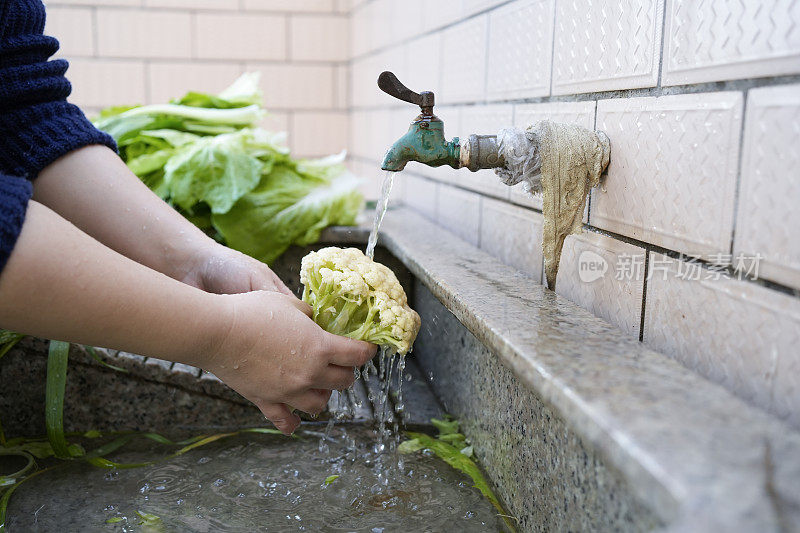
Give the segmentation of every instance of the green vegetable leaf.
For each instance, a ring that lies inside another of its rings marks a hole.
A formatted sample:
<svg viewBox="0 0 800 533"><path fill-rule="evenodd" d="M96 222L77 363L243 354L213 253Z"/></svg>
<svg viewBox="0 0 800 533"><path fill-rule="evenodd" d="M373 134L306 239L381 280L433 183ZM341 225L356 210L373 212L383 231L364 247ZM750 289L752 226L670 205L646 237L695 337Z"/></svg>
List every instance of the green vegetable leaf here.
<svg viewBox="0 0 800 533"><path fill-rule="evenodd" d="M199 107L227 109L262 103L263 96L259 87L260 72L252 72L243 74L230 86L217 95L191 91L179 99L173 101L173 103Z"/></svg>
<svg viewBox="0 0 800 533"><path fill-rule="evenodd" d="M431 422L437 429L439 433L438 438L442 438L447 435L457 434L459 430L459 422L446 415L444 420L433 418L432 417Z"/></svg>
<svg viewBox="0 0 800 533"><path fill-rule="evenodd" d="M325 479L324 483L326 486L331 484L337 480L340 476L338 475L330 475Z"/></svg>
<svg viewBox="0 0 800 533"><path fill-rule="evenodd" d="M50 341L47 367L45 423L49 442L56 456L60 458L68 458L80 455L81 449L78 445L70 445L64 436L63 421L63 407L66 382L67 366L70 344L62 341Z"/></svg>
<svg viewBox="0 0 800 533"><path fill-rule="evenodd" d="M494 493L476 463L456 448L443 441L422 433L408 432L407 435L417 443L407 448L414 449L429 449L438 457L454 468L468 475L472 480L474 485L490 502L495 508L511 531L515 530L514 526L499 500ZM397 447L401 452L405 442Z"/></svg>
<svg viewBox="0 0 800 533"><path fill-rule="evenodd" d="M190 212L197 203L203 202L210 206L212 213L227 213L240 198L255 188L260 183L263 164L261 160L249 154L246 149L246 140L249 130L203 138L182 149L164 165L165 181L169 189L172 200L180 207Z"/></svg>
<svg viewBox="0 0 800 533"><path fill-rule="evenodd" d="M281 162L275 165L272 172L265 176L257 187L242 197L227 213L216 213L212 215L212 222L229 246L270 264L292 244L303 246L317 242L323 228L332 225L354 225L363 205L363 198L358 190L359 180L342 168L337 177L329 182L320 178L300 173L291 166Z"/></svg>
<svg viewBox="0 0 800 533"><path fill-rule="evenodd" d="M107 525L108 524L112 524L117 523L124 521L124 518L122 517L113 517L106 520Z"/></svg>
<svg viewBox="0 0 800 533"><path fill-rule="evenodd" d="M424 446L419 439L409 439L399 444L397 448L398 452L406 454L415 452L420 450L424 448Z"/></svg>

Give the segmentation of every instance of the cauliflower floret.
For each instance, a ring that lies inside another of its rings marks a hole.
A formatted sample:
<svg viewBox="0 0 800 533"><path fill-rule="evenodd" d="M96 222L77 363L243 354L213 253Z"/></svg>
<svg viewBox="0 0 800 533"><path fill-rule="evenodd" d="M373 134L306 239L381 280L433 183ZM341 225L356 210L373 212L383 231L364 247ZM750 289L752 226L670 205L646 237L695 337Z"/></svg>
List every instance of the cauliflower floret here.
<svg viewBox="0 0 800 533"><path fill-rule="evenodd" d="M386 266L373 261L356 248L327 247L307 255L302 259L300 277L301 282L304 286L303 300L312 305L314 321L329 332L392 347L403 355L410 350L420 328L420 316L408 306L406 294L393 272Z"/></svg>

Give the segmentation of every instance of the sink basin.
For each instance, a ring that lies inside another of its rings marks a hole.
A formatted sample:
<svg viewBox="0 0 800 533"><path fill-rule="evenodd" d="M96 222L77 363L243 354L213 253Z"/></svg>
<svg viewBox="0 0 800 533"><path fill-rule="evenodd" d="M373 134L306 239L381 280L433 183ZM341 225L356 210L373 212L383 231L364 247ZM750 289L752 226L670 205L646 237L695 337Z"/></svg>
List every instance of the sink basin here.
<svg viewBox="0 0 800 533"><path fill-rule="evenodd" d="M409 210L399 208L388 212L376 257L396 271L423 323L406 371L412 380L404 383L405 410L393 414L401 425L429 430L428 419L448 412L459 418L479 460L521 530L686 531L769 531L800 522L800 435L784 423L747 404L544 287ZM137 429L186 433L265 425L259 412L213 376L190 367L111 351L106 353L112 362L129 370L128 376L106 369L76 348L71 357L65 411L67 430ZM7 435L42 434L46 343L30 338L0 361L1 410ZM328 228L319 245L363 246L368 235L366 228ZM299 260L309 249L291 248L273 267L293 290L298 290ZM362 400L350 423L367 424L375 407L365 400L375 383L358 383L354 391ZM324 418L306 423L307 428L324 427Z"/></svg>

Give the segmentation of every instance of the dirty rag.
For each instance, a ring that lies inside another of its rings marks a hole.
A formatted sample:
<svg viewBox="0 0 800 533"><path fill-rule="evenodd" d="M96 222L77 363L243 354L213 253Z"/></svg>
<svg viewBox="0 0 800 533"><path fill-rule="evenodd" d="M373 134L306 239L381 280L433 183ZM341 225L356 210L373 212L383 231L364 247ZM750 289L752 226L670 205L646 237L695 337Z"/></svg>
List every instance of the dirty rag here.
<svg viewBox="0 0 800 533"><path fill-rule="evenodd" d="M498 136L499 145L506 162L505 167L496 171L500 179L508 185L523 183L523 188L530 193L542 192L544 222L542 243L545 273L548 287L555 290L558 267L564 241L567 235L580 232L586 199L591 188L599 184L601 174L608 165L610 154L610 142L604 132L595 132L574 124L563 124L546 120L530 125L524 132L518 129L502 130Z"/></svg>

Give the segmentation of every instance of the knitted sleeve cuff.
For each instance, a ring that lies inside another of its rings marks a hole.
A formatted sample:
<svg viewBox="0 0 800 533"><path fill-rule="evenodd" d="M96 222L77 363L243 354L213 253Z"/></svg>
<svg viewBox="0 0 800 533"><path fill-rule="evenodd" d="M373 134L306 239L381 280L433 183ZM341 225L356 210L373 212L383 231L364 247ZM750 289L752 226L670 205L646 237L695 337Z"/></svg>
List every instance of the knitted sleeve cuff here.
<svg viewBox="0 0 800 533"><path fill-rule="evenodd" d="M4 141L6 149L0 156L0 168L12 175L35 178L41 170L60 157L74 150L87 145L98 144L107 146L116 152L116 144L111 136L95 128L78 107L63 100L40 103L19 108L0 114L0 128L10 133Z"/></svg>
<svg viewBox="0 0 800 533"><path fill-rule="evenodd" d="M5 266L21 231L24 220L28 202L32 194L32 184L27 180L20 178L0 174L0 273Z"/></svg>

